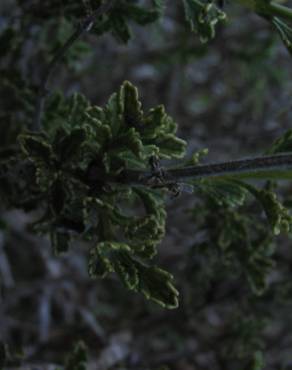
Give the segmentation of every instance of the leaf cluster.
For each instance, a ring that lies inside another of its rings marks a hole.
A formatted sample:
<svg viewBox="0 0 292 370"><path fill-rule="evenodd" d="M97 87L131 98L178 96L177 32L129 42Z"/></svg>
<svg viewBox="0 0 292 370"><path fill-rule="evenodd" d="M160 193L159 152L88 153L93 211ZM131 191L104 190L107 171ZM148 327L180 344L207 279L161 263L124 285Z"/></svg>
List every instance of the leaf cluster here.
<svg viewBox="0 0 292 370"><path fill-rule="evenodd" d="M66 99L58 93L48 101L47 112L44 121L45 131L23 133L19 138L22 153L16 158L3 161L2 168L6 183L2 190L2 198L15 207L18 199L20 207L30 202L33 195L34 208L37 204L45 210L41 218L31 226L33 230L50 234L53 247L56 254L67 251L71 240L77 238L90 241L95 244L90 255L89 270L92 276L100 275L104 276L109 272L117 272L127 287L141 292L146 296L168 307L175 307L177 303L177 293L171 282L172 276L155 266L148 266L148 262L156 253L156 246L164 236L166 216L163 191L124 185L121 178L124 168L147 169L150 156L156 155L161 158L181 158L184 154L186 142L176 137L176 123L166 114L163 106L159 106L144 113L139 102L136 88L126 81L117 93L113 94L104 108L93 106L82 96L78 94ZM26 174L22 177L23 183L19 184L16 162L22 160L25 165ZM16 195L21 185L24 189L20 197ZM129 203L136 212L132 214ZM26 193L31 195L25 200Z"/></svg>

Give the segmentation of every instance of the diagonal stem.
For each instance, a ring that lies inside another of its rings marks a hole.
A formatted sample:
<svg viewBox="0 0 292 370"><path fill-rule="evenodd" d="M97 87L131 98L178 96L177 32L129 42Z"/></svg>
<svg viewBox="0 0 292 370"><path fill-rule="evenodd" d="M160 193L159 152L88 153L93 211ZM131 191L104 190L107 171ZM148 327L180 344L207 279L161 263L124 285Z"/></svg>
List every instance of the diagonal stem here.
<svg viewBox="0 0 292 370"><path fill-rule="evenodd" d="M283 5L280 4L272 1L272 2L269 3L268 7L272 14L272 15L277 16L279 16L291 21L292 21L292 9Z"/></svg>
<svg viewBox="0 0 292 370"><path fill-rule="evenodd" d="M195 180L208 177L235 176L251 178L274 178L278 179L285 178L292 178L292 154L278 154L276 155L266 156L243 159L233 161L210 164L176 168L163 168L163 176L164 180L163 185L167 186L169 184L176 182L181 182L187 180ZM146 170L139 170L127 169L122 172L119 181L123 183L137 185L151 186L152 182L149 180L155 176L152 171ZM282 177L281 178L281 173L286 176Z"/></svg>
<svg viewBox="0 0 292 370"><path fill-rule="evenodd" d="M44 101L48 91L47 92L48 83L52 75L59 63L63 57L74 43L85 33L90 30L97 18L106 13L113 7L115 0L108 0L99 7L99 8L92 12L77 28L68 39L61 47L54 56L47 68L42 79L39 90L38 95L34 123L34 130L39 130L41 126L41 123L44 105Z"/></svg>
<svg viewBox="0 0 292 370"><path fill-rule="evenodd" d="M291 8L284 5L280 4L276 1L260 0L237 0L235 1L242 5L246 7L262 16L267 17L276 16L284 18L284 19L292 21L292 10Z"/></svg>

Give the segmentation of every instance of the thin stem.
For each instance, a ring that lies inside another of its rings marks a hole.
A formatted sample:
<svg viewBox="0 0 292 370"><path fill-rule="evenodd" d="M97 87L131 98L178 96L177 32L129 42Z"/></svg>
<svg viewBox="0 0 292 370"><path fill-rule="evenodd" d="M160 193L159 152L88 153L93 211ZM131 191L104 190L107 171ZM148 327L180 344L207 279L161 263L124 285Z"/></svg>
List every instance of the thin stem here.
<svg viewBox="0 0 292 370"><path fill-rule="evenodd" d="M278 3L272 2L270 2L268 6L269 10L271 11L272 15L276 16L280 16L288 20L292 21L292 9L288 7L282 5Z"/></svg>
<svg viewBox="0 0 292 370"><path fill-rule="evenodd" d="M277 16L282 17L288 20L292 21L292 9L283 5L279 4L278 2L261 0L237 0L235 1L255 12L265 17Z"/></svg>
<svg viewBox="0 0 292 370"><path fill-rule="evenodd" d="M292 154L279 154L277 155L258 157L218 163L178 168L162 168L163 174L163 182L161 185L166 185L176 182L178 183L187 180L194 180L209 177L222 177L222 175L228 176L243 175L247 178L263 178L258 175L262 173L266 175L264 178L268 178L276 173L280 177L282 170L285 175L284 179L292 176ZM149 171L126 169L123 172L119 180L123 183L150 186L156 186L158 184L152 181L155 176L154 172Z"/></svg>
<svg viewBox="0 0 292 370"><path fill-rule="evenodd" d="M73 44L85 33L90 30L97 18L106 13L111 9L114 4L115 0L108 0L103 4L96 10L91 13L78 27L72 34L68 39L60 48L54 56L47 68L45 72L40 85L36 107L36 110L34 124L34 129L37 130L41 127L41 121L43 112L44 104L44 100L48 93L48 83L53 73L61 60Z"/></svg>

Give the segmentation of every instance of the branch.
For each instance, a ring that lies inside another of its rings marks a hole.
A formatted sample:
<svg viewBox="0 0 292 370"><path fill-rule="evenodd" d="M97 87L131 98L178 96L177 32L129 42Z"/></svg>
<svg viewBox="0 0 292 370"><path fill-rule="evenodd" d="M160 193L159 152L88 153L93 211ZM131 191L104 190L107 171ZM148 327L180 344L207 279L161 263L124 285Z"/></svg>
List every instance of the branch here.
<svg viewBox="0 0 292 370"><path fill-rule="evenodd" d="M279 154L270 156L257 157L239 160L210 164L178 168L160 168L159 174L149 170L148 171L127 169L122 172L119 182L127 184L148 186L153 187L161 187L170 185L176 183L183 182L186 180L195 180L208 177L236 176L237 177L255 179L292 179L292 154ZM156 182L155 177L159 177Z"/></svg>
<svg viewBox="0 0 292 370"><path fill-rule="evenodd" d="M92 27L97 18L106 13L113 7L115 0L108 0L98 8L98 9L94 11L87 17L85 19L72 34L64 44L57 52L49 64L46 70L43 78L41 82L38 94L36 109L34 124L34 130L39 130L41 126L41 121L43 112L44 104L45 97L47 96L48 92L47 86L51 76L55 70L57 66L63 57L74 43L85 33L89 31Z"/></svg>
<svg viewBox="0 0 292 370"><path fill-rule="evenodd" d="M260 15L269 17L270 16L277 16L282 17L288 20L292 21L292 9L286 6L282 5L275 1L255 0L237 0L235 1L242 5L246 7Z"/></svg>
<svg viewBox="0 0 292 370"><path fill-rule="evenodd" d="M268 7L274 16L279 16L291 21L292 21L292 9L288 7L282 5L275 2L270 2L268 6Z"/></svg>

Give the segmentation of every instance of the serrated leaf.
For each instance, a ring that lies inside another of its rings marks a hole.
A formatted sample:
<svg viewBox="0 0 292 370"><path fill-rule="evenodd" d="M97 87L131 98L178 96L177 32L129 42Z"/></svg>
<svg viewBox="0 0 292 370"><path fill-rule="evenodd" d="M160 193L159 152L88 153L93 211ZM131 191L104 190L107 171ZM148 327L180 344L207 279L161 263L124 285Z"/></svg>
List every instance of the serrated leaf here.
<svg viewBox="0 0 292 370"><path fill-rule="evenodd" d="M266 291L267 285L267 278L266 280L268 274L271 270L274 265L273 260L268 256L263 253L259 253L251 251L251 254L248 261L247 265L245 266L246 270L247 277L250 285L254 293L258 295L262 295Z"/></svg>
<svg viewBox="0 0 292 370"><path fill-rule="evenodd" d="M138 271L130 255L129 250L122 251L122 250L116 253L116 257L114 261L114 269L116 273L117 273L124 284L128 289L133 289L135 290L138 283Z"/></svg>
<svg viewBox="0 0 292 370"><path fill-rule="evenodd" d="M279 235L282 231L287 232L291 231L292 223L292 217L290 214L289 210L282 205L277 198L276 194L272 191L264 189L259 190L253 186L245 183L241 183L260 203L264 210L268 220L272 228L274 235Z"/></svg>
<svg viewBox="0 0 292 370"><path fill-rule="evenodd" d="M50 162L53 156L53 153L51 145L47 143L41 135L32 135L24 134L19 137L20 144L23 151L32 161L39 162L43 162L45 163Z"/></svg>
<svg viewBox="0 0 292 370"><path fill-rule="evenodd" d="M267 152L267 154L274 154L279 153L292 152L292 131L290 128L285 134L280 137L274 142L272 146Z"/></svg>
<svg viewBox="0 0 292 370"><path fill-rule="evenodd" d="M101 272L103 277L109 272L116 272L124 284L129 289L143 293L145 297L152 300L166 308L176 308L178 305L178 293L172 283L173 277L165 271L155 266L146 266L134 258L133 251L129 246L123 243L110 241L99 243L91 252L89 266L89 270L92 277L97 276L96 271ZM103 268L100 270L100 265Z"/></svg>
<svg viewBox="0 0 292 370"><path fill-rule="evenodd" d="M139 284L137 289L144 294L147 299L150 299L165 308L172 309L178 307L178 296L179 294L172 282L173 280L173 276L167 272L155 266L150 266L150 267L139 264Z"/></svg>
<svg viewBox="0 0 292 370"><path fill-rule="evenodd" d="M110 96L110 97L106 106L104 110L100 110L99 113L96 109L95 114L95 115L101 122L106 121L110 125L112 133L114 137L118 134L120 129L123 122L122 121L123 103L119 93L115 93Z"/></svg>
<svg viewBox="0 0 292 370"><path fill-rule="evenodd" d="M163 131L164 121L166 113L165 114L165 109L163 105L160 105L156 107L151 109L150 109L148 113L145 117L143 125L141 128L140 133L141 131L141 136L146 139L153 139L157 136L160 131Z"/></svg>
<svg viewBox="0 0 292 370"><path fill-rule="evenodd" d="M191 30L195 32L199 35L201 42L206 42L214 38L215 34L215 27L217 23L225 19L226 17L225 13L220 9L216 6L215 2L206 2L198 0L183 0L185 15L185 17L190 26Z"/></svg>
<svg viewBox="0 0 292 370"><path fill-rule="evenodd" d="M142 141L141 141L139 133L132 127L119 136L117 140L113 142L111 151L115 150L115 151L124 149L125 150L131 150L136 157L141 158L142 155L143 145Z"/></svg>
<svg viewBox="0 0 292 370"><path fill-rule="evenodd" d="M116 272L120 277L123 282L128 289L135 289L138 281L137 270L133 261L131 257L132 252L129 246L123 243L112 242L102 242L98 244L96 248L92 250L90 258L89 266L90 277L99 276L104 277L109 272Z"/></svg>
<svg viewBox="0 0 292 370"><path fill-rule="evenodd" d="M186 143L184 140L180 139L172 134L163 134L165 135L160 135L160 136L156 143L159 148L160 157L168 159L175 158L181 158L185 155Z"/></svg>
<svg viewBox="0 0 292 370"><path fill-rule="evenodd" d="M129 81L125 81L120 89L120 93L121 99L123 103L123 110L124 122L126 126L138 126L141 124L143 116L143 112L141 108L141 103L138 98L138 91L136 87L132 85Z"/></svg>
<svg viewBox="0 0 292 370"><path fill-rule="evenodd" d="M242 205L244 202L246 193L246 189L239 184L234 182L230 180L204 179L197 183L196 182L196 186L199 187L200 191L220 206L227 206L234 207Z"/></svg>

